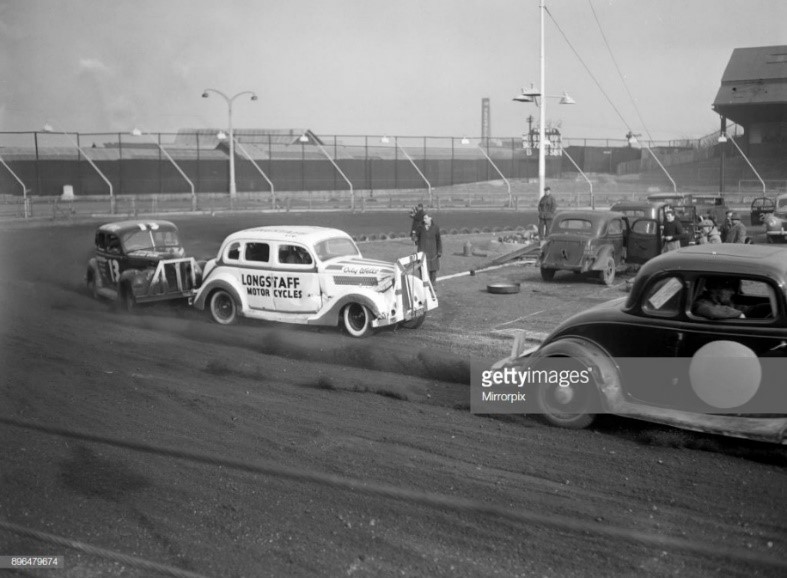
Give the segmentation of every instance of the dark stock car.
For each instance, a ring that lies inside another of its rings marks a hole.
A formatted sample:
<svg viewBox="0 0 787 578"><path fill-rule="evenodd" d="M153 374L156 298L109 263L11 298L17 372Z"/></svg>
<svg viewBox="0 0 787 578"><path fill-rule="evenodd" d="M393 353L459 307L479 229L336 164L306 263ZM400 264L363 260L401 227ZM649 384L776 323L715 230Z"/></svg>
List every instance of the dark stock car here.
<svg viewBox="0 0 787 578"><path fill-rule="evenodd" d="M756 198L752 201L750 209L751 213L751 224L756 225L762 222L765 226L766 240L770 243L787 243L787 192L773 197L764 196Z"/></svg>
<svg viewBox="0 0 787 578"><path fill-rule="evenodd" d="M130 220L100 225L95 234L95 253L88 263L86 277L87 286L95 298L105 298L117 302L126 310L132 309L136 304L175 299L189 299L193 297L200 282L200 268L193 258L184 257L184 250L179 239L177 227L172 222L161 220Z"/></svg>
<svg viewBox="0 0 787 578"><path fill-rule="evenodd" d="M615 211L592 211L588 210L562 211L555 216L548 238L542 247L536 263L545 281L552 280L557 271L564 270L576 273L593 273L608 286L614 282L616 271L630 264L641 264L661 253L662 247L660 224L663 217L663 207L656 206L651 208L641 207L644 216L637 216ZM691 233L687 231L681 243L688 243ZM693 215L693 209L688 208L689 213Z"/></svg>
<svg viewBox="0 0 787 578"><path fill-rule="evenodd" d="M613 413L681 428L787 444L787 251L774 245L715 244L688 247L659 256L642 266L627 297L621 297L578 314L563 322L533 352L522 354L515 350L512 356L497 363L496 367L529 367L556 357L589 369L593 377L590 387L543 385L537 391L537 411L553 424L571 428L587 427L597 413ZM731 319L707 319L697 309L698 300L705 299L707 285L720 282L735 288L734 303L747 315Z"/></svg>

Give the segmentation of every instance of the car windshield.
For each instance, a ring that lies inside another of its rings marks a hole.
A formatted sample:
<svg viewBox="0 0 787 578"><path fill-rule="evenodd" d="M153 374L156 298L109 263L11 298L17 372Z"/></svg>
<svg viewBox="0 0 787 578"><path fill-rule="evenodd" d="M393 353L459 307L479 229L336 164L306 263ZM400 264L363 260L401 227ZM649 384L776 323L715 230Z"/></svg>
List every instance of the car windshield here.
<svg viewBox="0 0 787 578"><path fill-rule="evenodd" d="M159 229L155 230L147 229L145 230L133 231L123 236L123 245L127 253L130 252L144 250L168 250L178 248L180 244L176 230L169 229Z"/></svg>
<svg viewBox="0 0 787 578"><path fill-rule="evenodd" d="M343 256L355 256L360 254L354 242L350 239L341 237L327 239L320 242L315 245L315 252L321 261Z"/></svg>
<svg viewBox="0 0 787 578"><path fill-rule="evenodd" d="M553 228L562 232L567 232L590 235L593 229L592 223L590 220L577 218L566 218L557 222Z"/></svg>

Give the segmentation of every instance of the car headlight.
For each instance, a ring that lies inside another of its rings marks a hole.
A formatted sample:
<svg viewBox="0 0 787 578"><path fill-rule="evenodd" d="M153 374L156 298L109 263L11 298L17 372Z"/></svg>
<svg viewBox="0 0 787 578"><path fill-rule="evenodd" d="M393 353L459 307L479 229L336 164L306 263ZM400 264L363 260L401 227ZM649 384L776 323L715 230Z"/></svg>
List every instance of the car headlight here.
<svg viewBox="0 0 787 578"><path fill-rule="evenodd" d="M378 277L377 284L375 290L379 292L385 292L392 288L395 280L393 275L384 275Z"/></svg>

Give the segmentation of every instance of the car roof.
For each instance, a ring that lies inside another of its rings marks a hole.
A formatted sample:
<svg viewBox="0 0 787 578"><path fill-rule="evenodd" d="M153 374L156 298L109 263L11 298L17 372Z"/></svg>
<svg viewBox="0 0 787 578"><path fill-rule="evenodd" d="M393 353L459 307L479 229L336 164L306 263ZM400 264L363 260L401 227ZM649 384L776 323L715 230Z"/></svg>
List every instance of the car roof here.
<svg viewBox="0 0 787 578"><path fill-rule="evenodd" d="M620 218L624 218L625 214L610 210L608 211L598 210L560 210L555 216L555 220L572 219L584 219L596 222L617 217Z"/></svg>
<svg viewBox="0 0 787 578"><path fill-rule="evenodd" d="M787 279L787 251L777 245L759 245L736 243L727 244L709 244L689 246L657 256L643 265L640 270L640 277L647 277L665 270L679 270L731 274L761 274L781 280Z"/></svg>
<svg viewBox="0 0 787 578"><path fill-rule="evenodd" d="M315 226L288 226L265 226L247 229L235 232L230 235L225 239L225 243L239 239L278 242L296 241L306 244L313 244L329 238L342 237L351 237L345 232L338 229Z"/></svg>
<svg viewBox="0 0 787 578"><path fill-rule="evenodd" d="M170 221L153 219L137 219L135 220L129 220L107 223L99 226L99 231L109 232L118 234L138 230L144 230L150 228L165 228L177 230L176 225Z"/></svg>

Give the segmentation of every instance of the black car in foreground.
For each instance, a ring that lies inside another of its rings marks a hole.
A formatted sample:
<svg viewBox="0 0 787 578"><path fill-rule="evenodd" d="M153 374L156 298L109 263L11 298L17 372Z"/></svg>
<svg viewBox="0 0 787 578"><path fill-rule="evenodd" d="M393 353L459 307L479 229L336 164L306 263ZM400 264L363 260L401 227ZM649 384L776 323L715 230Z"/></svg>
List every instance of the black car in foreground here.
<svg viewBox="0 0 787 578"><path fill-rule="evenodd" d="M651 259L639 270L629 294L573 316L557 327L536 349L525 354L515 349L512 356L495 364L493 369L510 368L524 376L524 369L559 363L585 377L584 383L541 383L532 392L535 410L553 424L573 428L587 427L597 413L610 413L700 431L787 444L787 250L776 245L718 244L685 247Z"/></svg>

